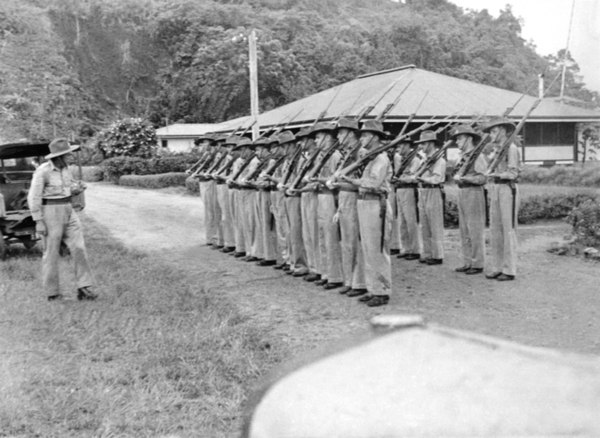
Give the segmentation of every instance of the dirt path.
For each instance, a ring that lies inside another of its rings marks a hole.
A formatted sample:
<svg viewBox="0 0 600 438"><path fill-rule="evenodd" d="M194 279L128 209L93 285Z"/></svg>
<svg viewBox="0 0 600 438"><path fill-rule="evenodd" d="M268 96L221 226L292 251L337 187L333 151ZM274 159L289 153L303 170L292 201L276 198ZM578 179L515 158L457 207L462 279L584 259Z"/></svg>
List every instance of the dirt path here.
<svg viewBox="0 0 600 438"><path fill-rule="evenodd" d="M432 321L537 346L544 346L585 353L600 354L600 266L579 259L555 256L545 251L552 241L558 240L569 230L565 224L556 223L520 228L519 274L517 281L503 283L487 280L482 276L465 276L452 271L458 264L458 234L456 230L447 230L446 243L447 255L443 266L427 267L418 263L393 259L394 294L390 305L385 308L371 309L352 300L273 270L242 262L204 246L202 203L198 197L174 193L132 189L99 183L89 185L86 214L104 225L128 246L147 252L198 276L198 281L214 293L234 298L257 324L269 324L278 328L272 332L273 340L285 341L296 350L306 350L367 327L367 319L378 313L418 313Z"/></svg>

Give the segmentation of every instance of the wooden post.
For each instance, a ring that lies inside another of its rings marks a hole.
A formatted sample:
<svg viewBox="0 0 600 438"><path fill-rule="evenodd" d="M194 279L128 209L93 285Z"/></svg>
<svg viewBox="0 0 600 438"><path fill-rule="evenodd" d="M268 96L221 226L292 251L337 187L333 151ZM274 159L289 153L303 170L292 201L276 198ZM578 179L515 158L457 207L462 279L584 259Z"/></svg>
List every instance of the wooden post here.
<svg viewBox="0 0 600 438"><path fill-rule="evenodd" d="M251 123L254 123L252 127L252 137L254 141L259 137L259 126L257 122L259 110L258 93L257 61L256 36L255 30L252 30L249 37L249 74L250 82L251 112Z"/></svg>

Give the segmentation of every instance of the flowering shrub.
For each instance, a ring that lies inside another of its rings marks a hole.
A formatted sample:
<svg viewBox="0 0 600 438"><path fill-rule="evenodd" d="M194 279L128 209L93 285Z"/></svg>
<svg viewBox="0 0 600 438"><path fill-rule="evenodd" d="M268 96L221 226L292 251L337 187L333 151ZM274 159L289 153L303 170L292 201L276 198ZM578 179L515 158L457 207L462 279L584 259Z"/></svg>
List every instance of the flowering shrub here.
<svg viewBox="0 0 600 438"><path fill-rule="evenodd" d="M584 245L599 247L600 245L600 203L596 200L590 199L576 207L571 211L567 218L567 222L573 226L573 231L578 242Z"/></svg>
<svg viewBox="0 0 600 438"><path fill-rule="evenodd" d="M96 139L96 146L102 153L105 158L109 158L119 156L149 158L155 155L157 150L156 132L154 128L147 122L139 118L130 118L115 122L109 127L99 133Z"/></svg>

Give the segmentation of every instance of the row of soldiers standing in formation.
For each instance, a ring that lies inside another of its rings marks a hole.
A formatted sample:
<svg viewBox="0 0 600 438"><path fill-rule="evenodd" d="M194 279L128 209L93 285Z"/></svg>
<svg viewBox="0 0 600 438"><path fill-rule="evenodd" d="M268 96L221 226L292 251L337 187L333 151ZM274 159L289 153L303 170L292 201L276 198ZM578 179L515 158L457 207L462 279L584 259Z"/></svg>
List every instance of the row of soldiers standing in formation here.
<svg viewBox="0 0 600 438"><path fill-rule="evenodd" d="M189 171L199 180L200 194L204 204L207 244L242 260L280 269L291 275L360 300L372 307L388 304L392 288L391 255L429 265L442 264L444 256L444 185L446 177L445 148L456 142L462 155L453 178L459 187L458 208L464 265L455 270L469 275L483 273L485 252L485 230L488 203L491 232L491 270L485 277L502 281L514 279L516 274L516 220L518 204L517 181L520 166L518 148L513 142L516 126L503 117L491 119L479 133L470 125L455 126L450 131L450 139L442 146L437 138L439 130L418 129L387 142L388 134L379 120L367 120L361 124L351 117L342 117L334 122L319 122L296 133L286 130L252 141L242 135L205 135L197 140L203 156ZM410 135L420 131L419 139L411 142Z"/></svg>

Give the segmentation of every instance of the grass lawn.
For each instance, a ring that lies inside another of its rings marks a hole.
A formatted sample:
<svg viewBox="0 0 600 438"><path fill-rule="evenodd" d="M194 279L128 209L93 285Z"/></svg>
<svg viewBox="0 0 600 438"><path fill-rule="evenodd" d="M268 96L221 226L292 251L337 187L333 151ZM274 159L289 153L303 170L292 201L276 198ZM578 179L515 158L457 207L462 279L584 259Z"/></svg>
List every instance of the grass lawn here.
<svg viewBox="0 0 600 438"><path fill-rule="evenodd" d="M85 221L86 239L93 268L99 284L103 285L101 300L92 303L69 300L59 303L47 303L40 287L40 254L28 255L14 247L13 256L0 264L0 293L3 299L0 315L2 367L0 371L0 436L80 437L85 436L156 436L170 434L194 437L233 436L240 428L240 411L249 391L263 371L280 361L286 352L276 350L263 340L270 327L258 327L238 312L234 303L210 293L190 275L165 266L148 256L130 251L114 241L95 222ZM73 285L66 259L63 267L66 288Z"/></svg>

